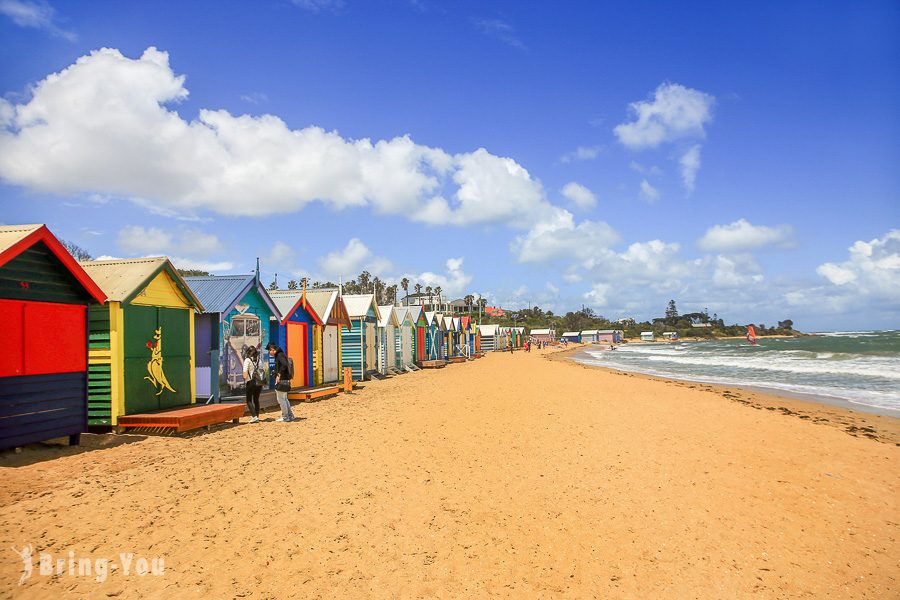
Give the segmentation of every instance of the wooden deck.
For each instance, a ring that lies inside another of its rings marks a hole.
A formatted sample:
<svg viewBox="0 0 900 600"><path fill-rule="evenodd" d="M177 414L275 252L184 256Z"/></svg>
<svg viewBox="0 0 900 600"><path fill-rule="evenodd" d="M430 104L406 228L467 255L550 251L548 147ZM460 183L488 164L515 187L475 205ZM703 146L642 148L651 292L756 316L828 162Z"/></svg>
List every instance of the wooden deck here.
<svg viewBox="0 0 900 600"><path fill-rule="evenodd" d="M326 385L313 388L304 388L292 390L288 393L288 399L298 401L312 401L336 395L340 392L341 388L337 385Z"/></svg>
<svg viewBox="0 0 900 600"><path fill-rule="evenodd" d="M464 356L455 356L449 358L449 362L454 364L463 363L467 361L467 358Z"/></svg>
<svg viewBox="0 0 900 600"><path fill-rule="evenodd" d="M244 414L247 405L243 404L217 404L191 405L159 411L122 416L118 418L118 427L120 431L129 428L171 428L178 432L182 432L231 421L236 423Z"/></svg>
<svg viewBox="0 0 900 600"><path fill-rule="evenodd" d="M422 361L418 363L421 368L442 368L446 366L446 361L442 360L425 360L427 361Z"/></svg>

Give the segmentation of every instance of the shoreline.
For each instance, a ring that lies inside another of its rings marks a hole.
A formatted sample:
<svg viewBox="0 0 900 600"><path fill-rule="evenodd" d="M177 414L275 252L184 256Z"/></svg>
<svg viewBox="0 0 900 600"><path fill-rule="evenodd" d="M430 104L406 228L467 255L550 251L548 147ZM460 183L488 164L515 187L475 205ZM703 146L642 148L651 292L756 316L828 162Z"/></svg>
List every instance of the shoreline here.
<svg viewBox="0 0 900 600"><path fill-rule="evenodd" d="M587 364L574 360L571 356L589 348L588 344L582 344L577 347L560 350L544 350L544 358L565 363L587 369L596 369L607 373L658 381L674 386L693 388L714 392L728 400L761 410L778 411L785 415L838 428L853 436L864 437L900 446L900 415L888 413L877 408L864 405L847 406L848 402L819 396L809 397L800 397L781 390L755 386L747 386L712 383L653 375L611 367Z"/></svg>

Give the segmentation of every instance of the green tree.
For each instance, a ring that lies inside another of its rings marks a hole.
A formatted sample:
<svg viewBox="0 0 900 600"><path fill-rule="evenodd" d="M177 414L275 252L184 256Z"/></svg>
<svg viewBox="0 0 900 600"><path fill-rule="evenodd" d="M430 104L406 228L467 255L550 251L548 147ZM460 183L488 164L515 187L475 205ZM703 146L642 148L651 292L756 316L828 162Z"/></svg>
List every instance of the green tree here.
<svg viewBox="0 0 900 600"><path fill-rule="evenodd" d="M292 290L296 290L298 289L298 285L297 281L293 280L289 280L288 284L287 285L287 289Z"/></svg>

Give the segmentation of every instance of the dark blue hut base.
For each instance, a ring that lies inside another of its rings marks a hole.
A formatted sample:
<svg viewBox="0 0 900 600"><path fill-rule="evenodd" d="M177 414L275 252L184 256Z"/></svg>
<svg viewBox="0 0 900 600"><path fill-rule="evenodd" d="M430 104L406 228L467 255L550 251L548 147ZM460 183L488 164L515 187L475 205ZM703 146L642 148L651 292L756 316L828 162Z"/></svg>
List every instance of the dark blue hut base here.
<svg viewBox="0 0 900 600"><path fill-rule="evenodd" d="M85 402L86 392L86 372L33 375L0 378L0 450L60 437L69 437L70 443L77 444L81 433L87 430L87 418Z"/></svg>

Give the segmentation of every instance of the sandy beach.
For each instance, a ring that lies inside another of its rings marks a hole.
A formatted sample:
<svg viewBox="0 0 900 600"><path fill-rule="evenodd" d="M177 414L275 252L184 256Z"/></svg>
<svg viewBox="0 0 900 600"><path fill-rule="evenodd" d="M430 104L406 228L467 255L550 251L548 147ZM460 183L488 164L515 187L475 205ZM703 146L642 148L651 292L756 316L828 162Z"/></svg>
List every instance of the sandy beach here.
<svg viewBox="0 0 900 600"><path fill-rule="evenodd" d="M900 426L896 419L710 385L675 382L587 367L537 351L492 354L480 360L366 384L355 393L294 407L300 422L277 424L271 411L259 425L239 424L183 436L87 436L82 448L33 448L0 454L0 595L21 598L231 598L289 598L566 597L577 598L898 597L899 591ZM27 545L55 557L118 558L122 552L165 559L162 575L125 575L120 568L101 582L86 576L33 574L19 586L24 561L13 552Z"/></svg>

